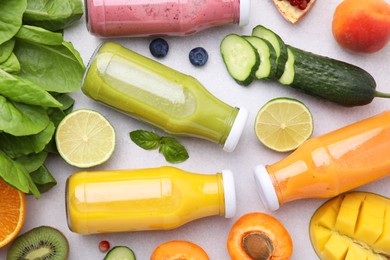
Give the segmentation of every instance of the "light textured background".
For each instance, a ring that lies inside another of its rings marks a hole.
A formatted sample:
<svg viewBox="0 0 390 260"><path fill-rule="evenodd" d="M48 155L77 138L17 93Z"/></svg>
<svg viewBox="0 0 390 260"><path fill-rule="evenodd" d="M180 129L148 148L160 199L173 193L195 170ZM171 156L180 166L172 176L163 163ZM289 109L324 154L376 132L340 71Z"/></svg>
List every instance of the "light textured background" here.
<svg viewBox="0 0 390 260"><path fill-rule="evenodd" d="M225 153L217 144L193 138L179 138L188 149L190 157L186 162L174 166L193 172L206 173L214 173L226 168L231 169L234 173L236 183L238 212L232 220L217 216L194 221L174 230L92 235L84 236L70 232L66 223L64 204L64 190L66 178L79 169L67 165L60 157L51 157L47 165L58 181L58 185L40 199L28 198L26 221L22 232L41 225L53 226L64 232L70 243L70 259L79 259L88 260L103 259L104 255L98 249L98 242L104 239L110 241L112 246L127 245L135 251L137 259L144 260L149 259L155 247L164 242L175 239L180 239L195 242L203 248L213 260L221 260L230 259L226 247L227 236L232 225L237 218L246 213L265 210L256 192L253 179L253 168L258 164L271 164L283 158L289 154L272 152L258 142L253 131L254 118L259 108L271 98L284 96L296 98L304 102L312 112L314 117L314 137L381 112L390 107L390 100L376 99L368 106L349 108L343 107L311 97L273 82L257 81L246 87L239 86L228 74L219 51L219 45L224 36L230 33L249 34L254 26L261 24L273 29L289 44L305 50L343 60L364 68L374 76L378 85L378 90L390 92L389 71L390 45L378 53L370 55L352 54L340 48L335 42L331 32L331 23L334 10L340 0L317 1L310 13L296 25L286 22L277 11L271 0L252 0L250 24L242 28L232 25L210 29L186 38L175 37L167 38L170 48L168 56L160 61L164 64L197 78L209 91L222 100L231 105L248 108L250 114L243 135L234 153ZM95 102L85 96L80 91L71 95L76 99L75 108L88 108L98 110L111 121L117 131L117 146L111 160L96 169L129 169L169 165L157 151L144 151L132 143L127 135L131 130L144 129L160 131ZM317 259L308 236L308 227L311 215L326 200L316 199L309 199L288 203L275 212L269 212L283 223L292 236L294 247L293 259ZM78 24L66 30L65 39L72 42L80 52L86 64L94 50L103 41L88 33L83 18ZM146 56L151 57L148 47L151 38L126 38L114 40ZM205 67L199 68L192 66L188 59L188 53L193 47L203 46L209 52L209 60ZM390 177L358 188L362 190L371 191L390 197ZM5 259L7 247L0 249L0 259Z"/></svg>

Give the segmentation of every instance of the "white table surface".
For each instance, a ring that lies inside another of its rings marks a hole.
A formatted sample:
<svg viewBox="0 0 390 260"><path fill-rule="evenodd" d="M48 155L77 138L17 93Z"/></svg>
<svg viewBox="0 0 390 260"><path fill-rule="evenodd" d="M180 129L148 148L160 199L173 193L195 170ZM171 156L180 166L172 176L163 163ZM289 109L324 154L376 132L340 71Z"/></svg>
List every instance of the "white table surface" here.
<svg viewBox="0 0 390 260"><path fill-rule="evenodd" d="M292 259L318 259L312 248L308 235L308 226L312 213L326 200L318 199L308 199L287 203L275 212L267 212L263 206L256 192L253 177L253 168L258 164L271 164L285 157L289 153L277 153L266 148L256 139L253 128L255 115L260 107L271 98L285 96L299 99L305 103L312 112L314 119L314 137L381 112L390 107L390 100L376 99L370 104L365 106L349 108L314 98L292 89L273 82L257 81L246 87L239 86L228 74L219 51L219 45L224 36L230 33L249 34L254 26L261 24L274 30L289 44L302 49L346 61L364 68L373 75L377 82L378 90L390 93L389 72L390 45L379 52L371 55L352 54L340 48L332 36L331 25L334 9L341 0L317 1L310 13L297 24L293 25L284 20L270 0L252 0L250 24L240 29L236 24L210 29L186 38L174 37L166 38L170 45L169 55L159 61L168 66L195 77L213 94L230 105L247 108L250 114L241 139L235 151L231 153L224 152L219 145L194 138L180 138L179 140L187 147L190 157L187 161L173 166L192 172L207 173L214 173L224 169L231 169L235 176L237 195L237 214L232 220L217 216L197 220L171 231L148 231L90 235L80 235L70 232L65 221L64 192L66 178L79 169L67 165L59 156L51 156L46 165L58 181L57 186L45 194L38 200L30 196L27 200L27 214L22 233L40 225L49 225L57 228L65 234L70 244L70 259L94 260L103 259L104 255L98 248L99 241L108 240L112 246L125 245L133 249L138 259L147 260L158 245L173 239L188 240L200 245L209 255L212 260L221 260L230 259L226 246L227 237L233 223L242 215L246 213L260 211L272 214L284 224L293 239L294 249ZM74 109L83 108L95 109L107 117L116 129L117 135L117 146L111 160L95 169L129 169L154 167L169 165L157 151L145 151L136 146L129 138L129 131L141 129L161 131L93 101L79 91L71 95L76 99ZM83 17L77 24L65 31L65 39L72 42L79 51L86 65L94 50L103 40L89 34ZM124 38L114 40L143 55L151 57L148 47L151 38ZM193 47L203 46L209 52L209 62L202 68L192 66L188 59L188 53ZM390 197L390 178L386 178L358 188L360 190L371 191ZM0 249L0 259L5 259L7 247Z"/></svg>

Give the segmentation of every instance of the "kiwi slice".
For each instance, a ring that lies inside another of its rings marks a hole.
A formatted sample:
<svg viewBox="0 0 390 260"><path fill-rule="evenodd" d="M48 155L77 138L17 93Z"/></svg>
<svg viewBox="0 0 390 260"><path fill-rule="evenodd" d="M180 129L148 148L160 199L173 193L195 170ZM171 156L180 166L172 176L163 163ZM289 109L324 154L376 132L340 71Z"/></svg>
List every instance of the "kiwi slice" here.
<svg viewBox="0 0 390 260"><path fill-rule="evenodd" d="M69 245L68 241L64 235L58 230L54 228L47 226L40 226L29 231L17 237L14 241L10 247L7 252L7 260L17 260L21 259L26 260L32 259L59 260L63 260L68 259L69 249Z"/></svg>

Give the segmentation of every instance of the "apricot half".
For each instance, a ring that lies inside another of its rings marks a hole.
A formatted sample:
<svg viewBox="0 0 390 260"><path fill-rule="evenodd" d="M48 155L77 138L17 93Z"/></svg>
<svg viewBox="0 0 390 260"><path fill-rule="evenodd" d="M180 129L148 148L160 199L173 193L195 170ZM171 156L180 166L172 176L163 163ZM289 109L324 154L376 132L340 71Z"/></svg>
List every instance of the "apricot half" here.
<svg viewBox="0 0 390 260"><path fill-rule="evenodd" d="M378 195L373 193L363 192L351 192L337 197L326 202L315 212L311 220L309 229L310 237L313 247L320 259L335 260L349 260L372 259L385 260L390 259L390 199Z"/></svg>
<svg viewBox="0 0 390 260"><path fill-rule="evenodd" d="M332 31L335 39L340 46L351 51L365 53L373 53L378 51L384 47L390 39L390 4L383 0L345 0L339 4L335 10L332 25Z"/></svg>
<svg viewBox="0 0 390 260"><path fill-rule="evenodd" d="M227 240L227 248L232 260L287 260L291 257L293 250L292 240L288 232L281 222L271 215L259 212L254 212L243 215L239 218L232 227Z"/></svg>

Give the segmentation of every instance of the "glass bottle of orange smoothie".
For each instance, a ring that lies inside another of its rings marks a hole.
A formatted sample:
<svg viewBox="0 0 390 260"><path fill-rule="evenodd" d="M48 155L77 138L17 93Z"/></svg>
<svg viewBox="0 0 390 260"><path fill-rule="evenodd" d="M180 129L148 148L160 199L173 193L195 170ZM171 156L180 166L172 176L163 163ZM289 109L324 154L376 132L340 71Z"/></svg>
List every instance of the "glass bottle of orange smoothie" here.
<svg viewBox="0 0 390 260"><path fill-rule="evenodd" d="M255 168L255 178L259 194L266 207L270 210L276 210L281 205L287 202L304 198L326 198L331 197L386 176L390 174L390 110L350 125L321 136L310 139L290 155L275 164L265 166L260 165Z"/></svg>
<svg viewBox="0 0 390 260"><path fill-rule="evenodd" d="M234 150L239 140L248 116L248 112L242 108L233 107L221 101L205 89L198 80L130 50L116 43L106 42L96 51L89 64L84 77L82 89L83 93L95 100L103 103L136 118L149 123L162 129L171 134L192 136L212 141L222 145L224 150L230 152Z"/></svg>
<svg viewBox="0 0 390 260"><path fill-rule="evenodd" d="M68 178L66 186L66 206L68 225L71 231L81 234L148 230L162 230L173 229L190 221L204 217L217 215L229 218L234 216L236 209L234 179L231 171L225 170L215 174L203 174L193 173L166 166L166 167L129 170L84 171L73 174Z"/></svg>

